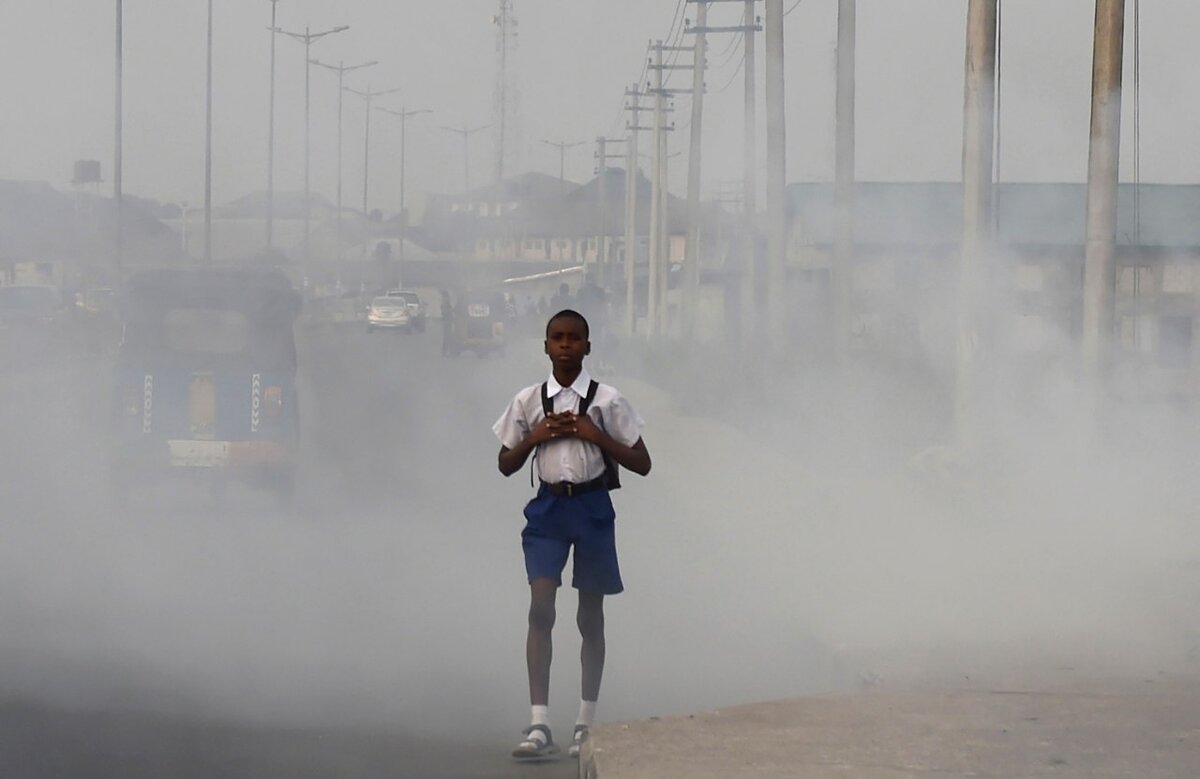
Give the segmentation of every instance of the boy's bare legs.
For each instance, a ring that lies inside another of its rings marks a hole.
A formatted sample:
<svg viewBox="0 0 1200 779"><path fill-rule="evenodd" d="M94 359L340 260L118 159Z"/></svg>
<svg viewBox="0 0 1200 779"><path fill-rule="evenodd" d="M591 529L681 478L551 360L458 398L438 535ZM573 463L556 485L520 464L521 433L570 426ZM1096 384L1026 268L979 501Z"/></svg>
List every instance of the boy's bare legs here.
<svg viewBox="0 0 1200 779"><path fill-rule="evenodd" d="M577 623L582 640L581 652L582 700L594 702L598 700L606 652L604 632L603 594L580 591L577 615Z"/></svg>
<svg viewBox="0 0 1200 779"><path fill-rule="evenodd" d="M528 621L527 648L527 663L531 705L544 706L548 705L550 674L552 655L552 631L555 621L555 600L559 581L547 578L537 578L530 583L531 599Z"/></svg>

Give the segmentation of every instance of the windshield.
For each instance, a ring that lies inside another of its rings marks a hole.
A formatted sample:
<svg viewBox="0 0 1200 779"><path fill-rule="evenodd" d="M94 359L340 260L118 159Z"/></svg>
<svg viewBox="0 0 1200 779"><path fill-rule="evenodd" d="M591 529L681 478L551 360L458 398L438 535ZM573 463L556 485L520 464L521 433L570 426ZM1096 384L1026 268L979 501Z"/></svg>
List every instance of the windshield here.
<svg viewBox="0 0 1200 779"><path fill-rule="evenodd" d="M419 298L416 293L408 292L397 292L389 294L389 298L398 299L408 304L419 304Z"/></svg>
<svg viewBox="0 0 1200 779"><path fill-rule="evenodd" d="M404 299L393 297L377 297L372 302L372 306L376 308L393 308L404 307L406 302Z"/></svg>

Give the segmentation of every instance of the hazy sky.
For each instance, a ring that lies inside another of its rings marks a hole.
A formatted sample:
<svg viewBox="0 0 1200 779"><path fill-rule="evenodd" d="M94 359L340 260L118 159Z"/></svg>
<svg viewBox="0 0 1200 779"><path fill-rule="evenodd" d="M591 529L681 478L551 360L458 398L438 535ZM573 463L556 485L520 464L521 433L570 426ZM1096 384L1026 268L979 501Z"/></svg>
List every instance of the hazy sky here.
<svg viewBox="0 0 1200 779"><path fill-rule="evenodd" d="M330 62L378 59L379 66L348 77L348 86L404 89L377 104L435 111L409 122L408 191L462 189L462 142L442 125L488 124L491 118L497 0L279 0L279 24L288 30L348 24L351 29L313 45L312 56ZM5 109L0 115L0 177L44 180L66 188L75 158L98 158L112 179L114 2L95 0L3 0L7 33L0 57ZM557 174L558 153L542 140L589 140L568 153L567 176L579 180L591 175L595 136L623 134L622 90L641 75L647 40L668 36L679 0L514 0L521 31L516 55L521 93L524 168ZM864 179L956 179L960 163L965 0L859 0L858 173ZM132 193L199 204L203 198L205 1L125 0L125 190ZM1085 174L1093 0L1003 0L1003 174L1006 179L1082 180ZM269 0L215 0L214 201L220 203L266 186ZM1142 180L1188 182L1199 179L1200 83L1181 66L1200 18L1200 7L1189 0L1148 2L1142 13ZM831 175L836 0L803 0L787 18L789 179L825 179ZM710 193L741 175L741 48L720 35L711 41L705 128L706 190ZM290 39L278 39L276 188L297 190L303 187L303 47ZM312 69L312 183L331 199L335 193L336 93L334 73ZM372 130L372 207L394 208L399 202L399 121L377 112ZM359 97L345 96L345 200L355 206L362 200L363 105ZM471 142L472 184L482 184L491 176L492 136L484 131ZM741 14L735 5L717 4L710 13L711 24L737 24ZM1132 94L1126 93L1126 163L1132 160ZM687 124L687 98L678 100L677 124ZM681 157L673 162L674 186L683 186ZM1132 49L1129 44L1127 76L1132 87ZM685 131L671 142L682 150Z"/></svg>

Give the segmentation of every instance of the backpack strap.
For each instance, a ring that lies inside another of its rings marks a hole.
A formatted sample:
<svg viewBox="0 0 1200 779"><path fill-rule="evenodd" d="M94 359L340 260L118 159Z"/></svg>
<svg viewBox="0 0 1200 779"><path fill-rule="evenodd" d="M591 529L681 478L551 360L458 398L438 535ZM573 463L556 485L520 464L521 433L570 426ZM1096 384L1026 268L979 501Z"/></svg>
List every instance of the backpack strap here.
<svg viewBox="0 0 1200 779"><path fill-rule="evenodd" d="M605 467L604 475L608 489L612 490L620 488L619 471L619 466L606 454L602 452L602 456ZM578 416L585 414L596 396L599 384L594 378L590 383L585 397L581 401L577 412ZM553 412L553 401L548 395L548 382L543 382L540 389L541 402L544 414L549 415ZM530 479L533 487L533 466L531 466ZM533 456L533 461L536 461L536 450Z"/></svg>

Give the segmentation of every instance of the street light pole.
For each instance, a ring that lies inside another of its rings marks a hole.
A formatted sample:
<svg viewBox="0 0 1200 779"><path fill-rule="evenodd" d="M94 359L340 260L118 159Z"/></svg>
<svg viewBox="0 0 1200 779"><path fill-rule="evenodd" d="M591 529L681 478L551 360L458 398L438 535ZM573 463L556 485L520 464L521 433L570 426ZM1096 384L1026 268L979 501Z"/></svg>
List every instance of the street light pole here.
<svg viewBox="0 0 1200 779"><path fill-rule="evenodd" d="M406 206L406 125L408 117L432 112L428 109L420 109L408 110L403 107L399 112L381 107L376 110L399 117L401 121L400 187L401 238L399 245L399 259L402 269L405 258L405 246L408 216Z"/></svg>
<svg viewBox="0 0 1200 779"><path fill-rule="evenodd" d="M211 195L212 175L212 66L213 44L213 0L208 0L207 9L207 44L206 67L206 115L205 148L205 264L211 266L212 258L212 199Z"/></svg>
<svg viewBox="0 0 1200 779"><path fill-rule="evenodd" d="M341 287L341 274L343 258L343 153L343 117L344 73L372 66L378 61L371 61L349 66L345 65L341 60L337 66L326 64L314 59L310 63L336 72L338 79L338 98L337 147L337 209L336 222L337 244L338 286Z"/></svg>
<svg viewBox="0 0 1200 779"><path fill-rule="evenodd" d="M122 183L123 149L123 0L116 0L115 51L115 117L114 150L114 195L115 215L114 260L116 276L116 285L118 289L122 286L123 262L123 200Z"/></svg>
<svg viewBox="0 0 1200 779"><path fill-rule="evenodd" d="M374 91L368 86L367 90L357 90L344 86L344 90L360 96L365 100L365 121L363 192L362 210L366 218L368 209L369 173L370 132L371 118L371 105L374 98L400 91L400 87L384 90Z"/></svg>
<svg viewBox="0 0 1200 779"><path fill-rule="evenodd" d="M472 128L464 125L463 127L457 127L443 126L443 129L461 135L463 139L464 149L464 193L470 191L469 178L469 139L471 135L490 127L490 125L480 126Z"/></svg>
<svg viewBox="0 0 1200 779"><path fill-rule="evenodd" d="M268 160L267 183L266 225L266 248L269 253L273 248L274 194L274 151L275 129L275 98L276 52L277 27L276 22L278 0L268 0L272 3L271 14L271 24L269 30L271 34L270 57L269 115L268 132Z"/></svg>
<svg viewBox="0 0 1200 779"><path fill-rule="evenodd" d="M312 43L320 38L350 29L348 25L344 25L313 33L307 25L304 33L292 32L275 27L273 32L282 33L304 44L305 50L305 159L304 168L305 192L303 208L304 218L303 257L306 286L311 272L310 235L311 199L310 176L310 69L311 59L309 54Z"/></svg>
<svg viewBox="0 0 1200 779"><path fill-rule="evenodd" d="M564 193L565 189L565 149L572 148L583 144L587 142L574 142L552 141L543 139L543 143L557 147L560 153L560 195Z"/></svg>

